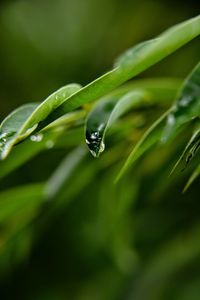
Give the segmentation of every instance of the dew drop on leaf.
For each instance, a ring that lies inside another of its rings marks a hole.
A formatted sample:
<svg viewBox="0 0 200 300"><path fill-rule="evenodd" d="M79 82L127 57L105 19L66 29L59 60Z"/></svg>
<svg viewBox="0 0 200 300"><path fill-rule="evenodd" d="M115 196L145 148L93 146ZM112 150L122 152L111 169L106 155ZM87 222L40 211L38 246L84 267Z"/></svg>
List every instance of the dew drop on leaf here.
<svg viewBox="0 0 200 300"><path fill-rule="evenodd" d="M39 135L31 135L30 137L31 141L36 142L41 142L43 138L43 135L41 134L37 134Z"/></svg>
<svg viewBox="0 0 200 300"><path fill-rule="evenodd" d="M100 153L102 153L104 151L105 147L105 145L103 141L102 136L100 132L101 131L97 131L87 134L86 132L86 142L92 155L95 157L98 157Z"/></svg>
<svg viewBox="0 0 200 300"><path fill-rule="evenodd" d="M48 149L52 149L54 146L54 142L52 140L48 140L45 145L46 145L47 150Z"/></svg>

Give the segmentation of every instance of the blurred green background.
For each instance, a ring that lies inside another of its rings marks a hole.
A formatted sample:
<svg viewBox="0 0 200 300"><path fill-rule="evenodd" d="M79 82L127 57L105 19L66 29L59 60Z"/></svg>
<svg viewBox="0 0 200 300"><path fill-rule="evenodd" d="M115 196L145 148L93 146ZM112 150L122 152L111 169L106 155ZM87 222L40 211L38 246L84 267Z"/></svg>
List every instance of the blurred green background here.
<svg viewBox="0 0 200 300"><path fill-rule="evenodd" d="M77 173L66 185L60 198L61 205L46 204L32 221L9 240L0 257L0 299L41 300L112 300L125 299L152 300L161 299L200 300L200 206L198 197L199 187L197 181L186 194L182 195L181 192L187 173L168 180L169 166L176 156L173 145L167 150L155 151L142 161L137 168L116 187L112 184L118 165L112 165L102 171L101 165L107 165L106 153L99 163L91 157L82 162ZM153 37L172 25L197 15L200 11L199 1L129 0L45 0L0 1L0 116L1 120L13 109L24 103L43 100L46 96L63 85L74 81L84 85L110 69L116 56L134 44ZM53 150L39 155L0 182L0 190L28 183L41 182L47 180L60 161L73 146L73 142L70 148ZM184 78L199 60L200 43L198 38L162 62L143 73L139 77L173 77ZM0 246L4 244L4 236L10 227L15 228L25 220L25 216L19 216L10 226L0 228Z"/></svg>

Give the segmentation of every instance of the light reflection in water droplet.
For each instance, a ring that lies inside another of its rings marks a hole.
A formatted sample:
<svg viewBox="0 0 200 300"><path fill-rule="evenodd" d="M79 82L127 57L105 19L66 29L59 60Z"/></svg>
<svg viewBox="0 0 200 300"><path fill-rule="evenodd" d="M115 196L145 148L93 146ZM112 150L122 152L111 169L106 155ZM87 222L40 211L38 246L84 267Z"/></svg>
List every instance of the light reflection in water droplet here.
<svg viewBox="0 0 200 300"><path fill-rule="evenodd" d="M41 134L37 134L39 135L34 135L30 136L31 141L36 142L41 142L43 138L43 135Z"/></svg>

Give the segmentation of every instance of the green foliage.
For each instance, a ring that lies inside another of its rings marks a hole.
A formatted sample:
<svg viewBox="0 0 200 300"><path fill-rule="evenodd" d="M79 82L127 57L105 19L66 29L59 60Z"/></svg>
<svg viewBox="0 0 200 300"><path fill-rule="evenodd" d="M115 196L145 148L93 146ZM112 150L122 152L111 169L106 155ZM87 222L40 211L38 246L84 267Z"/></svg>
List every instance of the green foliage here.
<svg viewBox="0 0 200 300"><path fill-rule="evenodd" d="M173 135L177 132L178 129L186 123L197 117L199 117L200 113L200 63L199 63L185 81L180 92L177 100L171 109L167 119L167 123L162 136L162 141L165 142Z"/></svg>
<svg viewBox="0 0 200 300"><path fill-rule="evenodd" d="M120 171L119 179L130 166L133 162L137 159L154 144L160 140L165 143L171 136L175 137L180 131L180 127L192 120L199 117L200 89L199 90L200 80L199 74L200 70L200 65L199 63L188 77L183 84L177 100L168 111L161 116L148 130L143 137L138 143L131 153L126 162L121 172Z"/></svg>
<svg viewBox="0 0 200 300"><path fill-rule="evenodd" d="M199 256L199 222L191 225L187 232L179 228L179 224L193 221L193 215L188 216L188 203L183 203L184 208L181 215L180 200L182 183L189 177L185 191L200 174L198 151L199 147L200 87L200 63L184 81L174 78L154 78L137 80L124 83L165 58L200 34L200 15L171 28L155 38L138 44L120 56L117 60L112 70L83 87L78 84L69 84L59 89L42 102L25 104L12 112L2 122L0 128L0 177L3 183L0 195L0 276L23 262L37 243L42 243L49 249L60 248L56 257L56 263L71 272L67 294L53 290L52 294L61 299L116 299L128 281L133 279L134 283L127 287L129 295L134 299L143 300L149 299L160 300L174 276ZM23 167L28 176L22 179L28 184L13 187L12 179L13 174L19 174ZM59 233L50 226L60 222L63 235L67 235L68 241L59 248ZM168 178L170 168L174 171L181 161L187 169ZM29 165L28 160L35 164L35 178L31 177L28 171ZM66 247L72 257L66 261L61 261ZM51 231L50 245L42 241L46 233ZM87 278L83 276L86 260L89 261ZM51 294L51 285L38 296ZM55 286L61 286L62 274L58 275ZM94 160L87 151L86 142L91 153L99 159ZM71 287L75 283L79 288L71 294ZM151 244L157 244L156 252L152 251ZM187 243L183 250L182 241L186 237ZM80 274L76 274L77 264L80 268ZM104 148L106 142L106 151L100 156ZM173 197L179 200L171 203ZM3 189L5 181L8 189ZM172 197L167 197L169 189ZM54 165L49 169L44 166ZM158 224L156 216L160 218ZM158 290L156 284L160 282ZM124 158L125 163L121 169ZM111 286L109 278L113 281ZM80 260L76 261L77 255Z"/></svg>
<svg viewBox="0 0 200 300"><path fill-rule="evenodd" d="M5 159L11 150L14 144L15 144L31 134L37 127L39 123L45 119L48 115L65 101L69 96L77 91L81 87L76 84L70 84L60 89L51 95L44 101L40 105L36 105L32 104L23 106L12 113L2 122L0 129L0 138L2 141L1 154L1 158Z"/></svg>
<svg viewBox="0 0 200 300"><path fill-rule="evenodd" d="M147 101L144 100L148 99L148 93L142 90L136 90L125 94L122 98L114 96L104 100L99 101L95 107L90 113L87 120L86 125L86 142L91 152L94 157L98 157L101 152L103 152L105 147L104 142L105 135L108 128L122 115L132 108L140 106Z"/></svg>

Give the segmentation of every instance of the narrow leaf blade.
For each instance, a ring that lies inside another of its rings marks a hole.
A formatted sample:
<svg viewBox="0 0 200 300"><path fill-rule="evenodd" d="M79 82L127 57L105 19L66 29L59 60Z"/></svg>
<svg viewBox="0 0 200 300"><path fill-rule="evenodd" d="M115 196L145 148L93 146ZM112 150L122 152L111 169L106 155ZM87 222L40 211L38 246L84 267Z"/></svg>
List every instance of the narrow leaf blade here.
<svg viewBox="0 0 200 300"><path fill-rule="evenodd" d="M158 120L156 120L146 132L136 145L128 157L125 163L119 173L116 179L117 183L121 178L128 170L131 166L137 160L147 151L154 145L158 142L161 136L164 124L166 120L167 114L168 116L168 111L162 115Z"/></svg>
<svg viewBox="0 0 200 300"><path fill-rule="evenodd" d="M8 155L15 144L30 135L37 127L39 123L45 119L48 115L65 101L70 95L74 93L81 88L79 84L70 84L61 88L57 91L52 94L44 101L40 105L32 104L28 104L18 109L9 115L2 123L0 128L0 132L2 141L0 147L0 158L5 159Z"/></svg>
<svg viewBox="0 0 200 300"><path fill-rule="evenodd" d="M182 126L200 115L200 62L194 69L191 73L186 79L182 86L180 93L177 100L173 105L169 114L167 120L162 136L161 140L164 144L171 138L176 135Z"/></svg>
<svg viewBox="0 0 200 300"><path fill-rule="evenodd" d="M135 91L125 94L122 98L115 96L106 98L98 102L96 106L92 110L89 115L86 124L86 130L85 128L86 136L86 142L91 152L94 157L98 157L104 149L104 142L105 136L107 131L118 118L133 107L140 105L145 102L148 94L142 90Z"/></svg>
<svg viewBox="0 0 200 300"><path fill-rule="evenodd" d="M197 127L195 130L186 146L181 154L179 158L175 164L170 174L171 175L176 169L180 163L184 158L184 156L186 161L185 168L191 160L195 155L198 149L199 149L200 143L200 125L199 123Z"/></svg>
<svg viewBox="0 0 200 300"><path fill-rule="evenodd" d="M14 140L17 141L18 137L18 134L21 128L26 121L35 109L37 108L38 104L34 103L29 103L31 104L26 104L18 108L8 115L1 124L0 129L0 157L1 159L5 158ZM31 129L30 127L28 133L26 134L31 134L31 132L35 129L34 125Z"/></svg>
<svg viewBox="0 0 200 300"><path fill-rule="evenodd" d="M200 163L193 172L186 184L184 188L183 193L187 191L194 181L199 177L200 173Z"/></svg>

